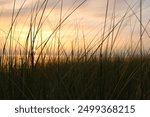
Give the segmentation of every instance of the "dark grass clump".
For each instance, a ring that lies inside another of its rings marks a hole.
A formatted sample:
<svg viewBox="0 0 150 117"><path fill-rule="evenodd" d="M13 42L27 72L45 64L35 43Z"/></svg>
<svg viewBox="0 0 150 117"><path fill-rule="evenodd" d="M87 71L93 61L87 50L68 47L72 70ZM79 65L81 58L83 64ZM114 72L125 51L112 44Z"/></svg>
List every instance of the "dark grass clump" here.
<svg viewBox="0 0 150 117"><path fill-rule="evenodd" d="M9 70L3 69L0 70L0 99L150 99L150 63L148 58L143 58L143 64L142 77L141 78L140 64L141 66L140 59L136 58L128 59L117 57L113 59L104 59L102 63L103 67L102 76L100 73L99 66L100 62L96 57L87 62L83 60L78 61L62 60L58 65L58 61L50 61L45 64L38 64L36 68L26 68L24 64L24 66L17 67L13 67Z"/></svg>

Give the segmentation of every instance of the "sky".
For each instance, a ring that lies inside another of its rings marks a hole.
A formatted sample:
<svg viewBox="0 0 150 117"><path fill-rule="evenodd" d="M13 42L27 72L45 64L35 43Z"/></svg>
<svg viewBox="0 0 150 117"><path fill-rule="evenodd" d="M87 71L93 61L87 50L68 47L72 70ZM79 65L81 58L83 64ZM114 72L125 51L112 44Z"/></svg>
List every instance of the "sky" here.
<svg viewBox="0 0 150 117"><path fill-rule="evenodd" d="M71 44L76 43L77 39L81 48L82 48L84 42L88 46L94 49L101 43L102 38L106 37L112 29L112 21L114 21L114 25L116 25L114 33L114 37L117 37L114 48L122 50L131 46L131 40L133 45L136 45L139 39L139 29L140 23L138 20L140 17L139 9L140 11L140 0L109 0L107 16L105 30L104 29L104 24L106 16L106 12L107 0L86 0L86 2L71 15L67 19L62 25L60 35L56 32L57 34L53 35L50 40L49 43L57 46L57 39L51 39L53 38L61 36L62 47L67 48L71 48ZM43 24L38 34L37 38L35 42L36 44L35 49L40 46L40 42L46 40L53 32L57 27L60 21L60 13L62 13L61 20L65 19L76 7L85 0L49 0L42 20ZM19 48L24 48L26 37L27 39L27 34L29 30L31 18L33 16L32 12L35 6L38 5L40 6L44 0L25 0L25 4L23 0L16 0L15 7L15 16L18 12L23 3L24 4L15 21L13 28L14 34L13 32L14 44L18 43L16 40L20 43L21 47ZM0 0L0 44L2 48L4 44L12 23L12 15L14 4L14 0ZM149 50L149 45L148 45L150 38L148 37L149 29L150 28L148 23L150 19L150 0L142 0L143 4L142 5L142 19L143 27L146 27L146 31L144 32L143 37L144 49ZM122 18L126 12L128 8L130 10L125 17L124 22L117 24ZM34 28L36 29L41 15L42 9L37 17L36 24ZM110 33L108 41L104 42L110 43L111 38ZM62 12L61 11L61 1L63 1L62 8ZM115 18L115 20L112 20L113 15ZM42 34L42 40L38 38L41 38L41 32ZM8 48L11 45L7 44ZM113 9L115 5L115 10ZM103 36L104 30L105 34ZM118 29L119 31L117 35ZM132 41L131 39L132 36Z"/></svg>

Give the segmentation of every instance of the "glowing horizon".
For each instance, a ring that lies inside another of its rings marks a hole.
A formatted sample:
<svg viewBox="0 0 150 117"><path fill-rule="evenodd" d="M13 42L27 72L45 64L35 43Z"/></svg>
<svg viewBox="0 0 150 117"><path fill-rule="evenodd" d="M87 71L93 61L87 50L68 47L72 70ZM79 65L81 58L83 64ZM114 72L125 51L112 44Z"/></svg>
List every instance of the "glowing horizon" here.
<svg viewBox="0 0 150 117"><path fill-rule="evenodd" d="M106 13L106 8L107 0L87 0L84 4L73 13L62 25L59 33L59 29L56 31L54 33L50 39L49 44L54 46L58 46L58 39L60 39L62 46L66 51L71 49L72 45L70 44L75 44L77 40L81 49L85 45L90 47L88 49L97 47L101 41L102 38L107 37L107 36L112 29L111 24L112 26L112 17L114 10L113 8L115 0L109 0L109 6L105 33L104 37L103 36L103 32ZM118 33L118 35L114 47L118 50L126 49L131 46L130 41L131 43L131 33L133 30L132 39L133 46L136 45L139 40L139 28L140 24L136 16L139 18L139 0L120 0L118 1L116 0L115 17L114 25L118 25L115 27L114 36ZM62 13L61 20L65 19L68 14L81 3L85 0L82 0L70 0L63 0L62 12L61 9L61 0L52 1L54 0L48 0L48 3L44 12L42 23L43 23L37 35L35 43L35 49L41 45L41 41L47 40L60 23L60 13ZM18 50L25 46L25 42L30 28L31 17L35 17L35 11L33 15L32 12L35 5L41 5L44 0L36 0L32 1L28 0L25 0L25 4L23 6L19 14L13 27L13 40L13 44L17 42L16 40L18 40L22 47L18 46ZM0 35L1 33L0 39L0 43L1 47L3 47L5 40L7 36L12 23L13 3L15 1L9 0L0 0ZM143 25L146 29L143 35L143 44L145 49L148 50L149 48L148 44L150 41L147 33L149 32L149 25L146 25L149 23L150 17L148 14L150 11L150 1L146 0L143 0ZM117 24L124 15L126 11L129 7L127 3L134 9L130 10L122 23L120 30L119 28L119 24ZM16 0L15 7L15 16L20 8L24 1L24 0L19 0L21 1ZM42 8L36 20L35 26L32 32L36 31L38 24L42 12ZM106 42L111 42L107 41L103 43L106 45ZM54 9L52 8L56 5ZM119 32L116 31L119 29ZM50 12L53 9L51 13Z"/></svg>

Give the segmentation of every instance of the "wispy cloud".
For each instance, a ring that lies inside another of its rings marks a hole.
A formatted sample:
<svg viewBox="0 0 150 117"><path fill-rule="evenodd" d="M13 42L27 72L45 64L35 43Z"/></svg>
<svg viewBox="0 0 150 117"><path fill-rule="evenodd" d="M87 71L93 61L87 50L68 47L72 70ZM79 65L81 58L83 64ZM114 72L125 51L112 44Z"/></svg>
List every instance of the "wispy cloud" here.
<svg viewBox="0 0 150 117"><path fill-rule="evenodd" d="M99 17L105 15L106 0L87 0L87 1L83 6L81 9L82 11L83 12L91 14L93 14L93 16L95 16ZM11 15L13 6L13 0L0 0L0 7L1 13L3 10L3 16L7 16ZM140 8L139 7L139 0L116 0L116 12L118 12L123 10L128 7L127 6L125 2L126 1L131 5L137 3L137 4L135 8L136 9ZM26 2L22 10L24 14L26 11L26 13L31 11L32 7L36 4L42 3L45 0L25 0ZM83 0L63 0L63 9L69 9L72 5L73 7L74 2L76 1L76 5L82 2ZM49 0L48 3L47 9L49 9L53 7L56 3L57 2L62 0ZM150 6L150 1L148 0L143 0L143 8L148 7ZM16 9L20 7L24 0L16 0ZM110 4L109 8L111 12L113 8L113 4L115 0L110 0ZM56 9L60 9L60 5L59 3L56 7Z"/></svg>
<svg viewBox="0 0 150 117"><path fill-rule="evenodd" d="M106 4L107 0L87 0L87 2L81 7L64 23L66 25L63 28L64 33L68 33L68 35L72 35L69 33L74 31L74 27L78 27L78 31L83 30L87 34L92 33L90 32L94 33L102 29L105 17ZM134 12L138 15L136 16L139 17L139 6L140 0L110 0L108 12L107 27L110 27L110 20L112 16L114 4L114 1L116 1L116 6L115 11L116 19L115 23L117 23L117 19L121 18L124 14L128 7L129 6L125 3L128 2L128 4L132 6L135 4L133 8ZM59 19L61 3L62 0L48 0L48 2L46 10L44 15L47 15L55 5L56 5L55 9L53 11L47 19L46 23L47 29L46 27L46 31L54 27L59 23ZM1 26L4 25L4 21L8 26L8 24L11 20L13 5L14 0L0 0L0 27L2 27L6 28L7 26ZM31 12L31 11L35 5L39 4L40 5L45 0L25 0L26 1L21 11L19 17L20 15L19 20L17 19L17 26L19 27L18 25L23 25L28 16L30 16ZM80 3L85 0L63 0L63 19L65 14L66 17L66 12L68 13L74 8L80 4ZM143 25L147 25L146 24L150 18L149 14L150 10L150 0L143 0ZM15 11L17 12L20 7L24 1L24 0L16 0ZM138 24L139 23L136 18L132 11L130 11L128 15L133 15L131 23L135 24L134 23L136 20ZM125 21L122 27L130 27L131 25L129 22L130 19L128 17L128 21ZM127 29L122 33L126 34L129 28L125 28ZM29 25L24 25L23 28L27 27L27 30ZM69 12L66 11L70 10L69 11ZM58 3L57 5L55 4Z"/></svg>

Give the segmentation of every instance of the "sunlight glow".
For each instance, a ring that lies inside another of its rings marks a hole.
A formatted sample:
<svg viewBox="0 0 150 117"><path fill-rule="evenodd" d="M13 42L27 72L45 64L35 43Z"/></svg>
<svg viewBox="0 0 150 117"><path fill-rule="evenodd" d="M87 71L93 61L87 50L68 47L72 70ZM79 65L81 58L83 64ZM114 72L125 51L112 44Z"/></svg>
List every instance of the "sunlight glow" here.
<svg viewBox="0 0 150 117"><path fill-rule="evenodd" d="M112 40L115 40L114 46L120 50L131 45L130 41L132 35L132 42L136 45L139 39L139 35L137 35L139 31L139 22L137 18L139 15L139 5L138 0L128 1L130 0L121 0L117 1L116 5L114 10L114 5L115 0L111 0L109 4L108 15L107 17L105 34L103 36L104 23L105 18L106 0L89 0L73 13L74 14L69 15L73 9L77 7L83 0L76 3L75 0L64 0L61 12L61 3L59 0L57 1L48 0L48 3L42 1L45 0L33 0L35 1L26 0L23 6L19 12L19 10L25 0L19 0L21 1L16 0L14 12L14 17L13 14L13 5L14 1L10 0L4 1L6 0L0 0L0 34L1 34L0 38L0 42L2 47L6 41L6 37L13 42L12 49L19 43L24 49L27 38L33 41L35 50L39 45L44 46L44 42L48 40L49 44L45 46L48 48L52 46L56 48L58 47L61 41L61 47L63 47L66 51L70 51L72 46L76 46L75 48L80 45L80 48L83 48L85 45L89 48L93 48L99 45L104 38L101 37L105 36L107 41L104 41L104 45L107 45L111 46ZM143 34L144 40L144 48L149 50L149 46L147 44L149 41L149 36L148 32L149 28L149 16L148 14L150 9L148 5L150 2L146 0L143 3L143 26L146 28ZM129 9L125 17L121 22L121 18L123 18L126 11L129 7L133 7L133 9ZM66 18L67 16L67 21L62 21ZM7 47L11 46L7 42ZM44 5L46 6L44 11ZM58 25L62 22L62 25ZM32 31L30 33L30 27ZM20 48L19 45L16 47ZM127 3L130 5L128 7ZM39 6L43 4L43 6Z"/></svg>

